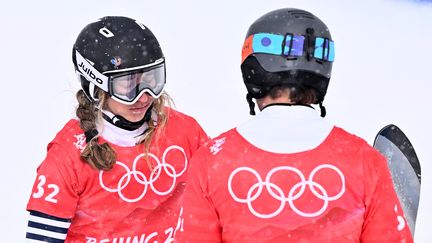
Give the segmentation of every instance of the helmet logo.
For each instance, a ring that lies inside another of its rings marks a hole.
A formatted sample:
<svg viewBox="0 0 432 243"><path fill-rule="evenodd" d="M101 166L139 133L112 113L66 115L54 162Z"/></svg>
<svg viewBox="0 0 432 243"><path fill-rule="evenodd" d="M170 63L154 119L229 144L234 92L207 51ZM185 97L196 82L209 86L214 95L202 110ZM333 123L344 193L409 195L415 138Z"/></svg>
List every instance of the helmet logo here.
<svg viewBox="0 0 432 243"><path fill-rule="evenodd" d="M102 84L103 82L103 80L98 77L93 73L91 69L85 66L84 62L81 62L78 66L82 71L84 73L93 80L95 80L97 83Z"/></svg>
<svg viewBox="0 0 432 243"><path fill-rule="evenodd" d="M120 57L116 56L111 59L111 63L117 68L122 64L122 59Z"/></svg>
<svg viewBox="0 0 432 243"><path fill-rule="evenodd" d="M108 28L104 27L100 29L99 32L101 34L107 38L113 37L114 35Z"/></svg>
<svg viewBox="0 0 432 243"><path fill-rule="evenodd" d="M268 45L269 47L272 42L270 38L266 37L265 37L261 39L261 44L266 47L267 47Z"/></svg>
<svg viewBox="0 0 432 243"><path fill-rule="evenodd" d="M105 91L108 91L108 77L101 73L90 64L88 60L86 60L77 50L76 52L76 56L77 70L90 82L94 84L100 88Z"/></svg>

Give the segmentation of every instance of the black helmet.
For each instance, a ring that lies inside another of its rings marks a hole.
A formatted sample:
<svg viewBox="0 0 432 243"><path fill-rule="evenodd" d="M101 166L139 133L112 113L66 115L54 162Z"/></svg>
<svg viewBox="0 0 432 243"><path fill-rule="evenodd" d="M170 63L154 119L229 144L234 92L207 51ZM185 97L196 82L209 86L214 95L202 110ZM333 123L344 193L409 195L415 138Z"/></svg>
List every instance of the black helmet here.
<svg viewBox="0 0 432 243"><path fill-rule="evenodd" d="M147 27L133 19L122 17L109 16L102 18L95 22L88 24L79 34L73 47L73 51L72 55L75 68L80 77L82 88L90 100L96 100L95 86L96 86L108 93L113 99L126 104L132 104L138 100L145 91L156 98L160 96L163 90L165 83L165 62L163 53L157 40L151 31Z"/></svg>
<svg viewBox="0 0 432 243"><path fill-rule="evenodd" d="M259 99L267 95L271 88L277 85L294 85L313 88L317 91L317 101L321 106L325 96L331 75L332 63L334 59L334 44L327 26L318 18L312 14L303 10L291 8L286 8L270 12L257 19L249 28L242 51L242 61L241 68L243 79L248 91L247 98L251 108L251 114L254 114L252 98Z"/></svg>

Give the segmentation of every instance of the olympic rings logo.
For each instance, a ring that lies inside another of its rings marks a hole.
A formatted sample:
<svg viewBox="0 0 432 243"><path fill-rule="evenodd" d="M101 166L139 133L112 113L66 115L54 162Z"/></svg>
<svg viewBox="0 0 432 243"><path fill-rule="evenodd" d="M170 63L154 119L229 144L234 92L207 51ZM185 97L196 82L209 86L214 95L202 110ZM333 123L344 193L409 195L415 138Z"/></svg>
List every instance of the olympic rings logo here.
<svg viewBox="0 0 432 243"><path fill-rule="evenodd" d="M233 199L237 202L246 203L251 213L257 217L266 219L277 216L284 208L287 203L294 212L303 217L313 217L321 215L327 208L330 201L338 200L345 193L345 178L342 172L335 166L328 164L324 164L318 166L312 170L307 181L301 171L296 168L289 166L282 166L274 168L266 175L265 181L264 182L258 172L251 168L247 167L240 167L234 170L230 175L228 181L228 190ZM329 196L324 187L318 183L314 181L314 177L317 172L325 168L335 171L339 175L342 186L339 192L333 196ZM251 186L248 191L246 198L240 198L233 192L232 185L233 178L241 171L251 172L256 178L258 182ZM294 201L300 198L306 190L306 185L315 197L324 201L324 202L321 208L315 212L303 212L295 206ZM273 212L266 214L257 212L253 207L252 204L261 194L264 187L273 198L280 201L279 207ZM294 172L301 180L289 189L288 196L286 196L281 188L270 181L273 174L280 171L287 171Z"/></svg>
<svg viewBox="0 0 432 243"><path fill-rule="evenodd" d="M145 154L141 154L136 157L133 163L132 170L129 169L127 165L116 160L116 164L124 168L126 172L118 181L117 188L113 188L107 187L103 181L103 177L104 171L100 171L99 176L100 185L104 189L109 192L118 193L120 198L127 202L136 202L140 200L145 196L147 192L149 187L156 194L161 196L169 194L175 187L177 178L179 177L186 171L188 163L187 157L184 149L176 145L172 145L165 150L162 157L162 161L160 161L154 154L150 153L147 154L150 158L154 159L157 163L153 170L148 178L146 176L142 171L137 170L137 164L140 159L147 155ZM173 165L166 162L167 154L172 150L178 150L183 154L184 158L184 167L178 174ZM143 185L143 189L140 195L134 198L129 198L123 194L123 190L128 186L131 181L133 179L140 184ZM172 180L172 184L168 189L164 191L160 191L154 186L154 182L161 176L162 172L166 173Z"/></svg>

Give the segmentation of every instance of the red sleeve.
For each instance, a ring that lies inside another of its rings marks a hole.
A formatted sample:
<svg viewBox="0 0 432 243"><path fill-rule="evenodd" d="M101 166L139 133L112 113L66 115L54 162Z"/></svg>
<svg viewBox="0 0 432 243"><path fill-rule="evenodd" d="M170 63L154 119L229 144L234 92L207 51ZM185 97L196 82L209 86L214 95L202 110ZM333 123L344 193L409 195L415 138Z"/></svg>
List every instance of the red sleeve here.
<svg viewBox="0 0 432 243"><path fill-rule="evenodd" d="M210 138L199 124L197 122L197 135L196 139L197 143L197 148L201 147L204 143L210 140Z"/></svg>
<svg viewBox="0 0 432 243"><path fill-rule="evenodd" d="M361 238L361 242L413 242L412 236L404 215L395 191L387 163L385 158L375 150L365 154L365 176L369 178L365 182L366 195L365 201L366 207L365 220L363 226Z"/></svg>
<svg viewBox="0 0 432 243"><path fill-rule="evenodd" d="M163 132L164 136L184 139L185 144L185 148L188 148L189 155L193 155L198 149L202 145L210 139L209 137L194 117L189 116L177 111L170 108L167 108L170 115L169 116L168 124L166 128L165 132Z"/></svg>
<svg viewBox="0 0 432 243"><path fill-rule="evenodd" d="M207 163L207 149L204 145L192 158L188 174L188 178L186 186L186 191L182 199L183 213L183 227L177 231L175 236L176 242L221 242L221 228L219 224L219 219L208 190L207 171L206 167Z"/></svg>
<svg viewBox="0 0 432 243"><path fill-rule="evenodd" d="M78 186L77 174L73 166L73 162L66 150L57 144L52 142L48 147L47 155L45 159L37 169L37 176L27 206L27 210L38 211L53 216L63 218L72 218L75 214L79 191Z"/></svg>

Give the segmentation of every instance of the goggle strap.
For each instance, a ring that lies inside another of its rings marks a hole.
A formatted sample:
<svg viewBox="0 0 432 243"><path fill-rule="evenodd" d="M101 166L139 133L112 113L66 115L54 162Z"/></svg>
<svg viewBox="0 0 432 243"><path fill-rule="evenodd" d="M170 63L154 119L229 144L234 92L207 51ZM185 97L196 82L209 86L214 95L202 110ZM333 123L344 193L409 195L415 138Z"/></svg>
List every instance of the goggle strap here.
<svg viewBox="0 0 432 243"><path fill-rule="evenodd" d="M243 45L242 52L242 64L247 57L253 53L253 49L252 45L253 37L255 35L250 35L245 41Z"/></svg>
<svg viewBox="0 0 432 243"><path fill-rule="evenodd" d="M314 33L315 32L313 28L306 28L306 35L295 35L291 33L288 33L283 36L279 35L281 38L278 40L273 39L276 34L264 33L260 33L249 36L244 42L242 50L242 63L250 55L254 53L264 53L276 55L281 55L285 57L294 57L305 56L308 61L315 59L333 62L334 60L334 42L328 38L322 37L316 37ZM260 37L265 34L270 35L266 38L278 41L282 40L281 49L278 49L276 54L274 47L267 50L267 46L261 47L257 44L258 48L255 49L253 42L261 40L258 38L255 39L256 36L261 35Z"/></svg>
<svg viewBox="0 0 432 243"><path fill-rule="evenodd" d="M96 90L95 89L96 86L91 82L89 82L89 94L93 100L97 102L99 101Z"/></svg>
<svg viewBox="0 0 432 243"><path fill-rule="evenodd" d="M318 37L320 38L316 38L315 47L315 51L316 49L317 53L313 55L317 58L328 61L333 61L331 55L331 54L333 51L332 44L331 46L332 41L327 38ZM321 46L321 42L322 44L322 49Z"/></svg>

